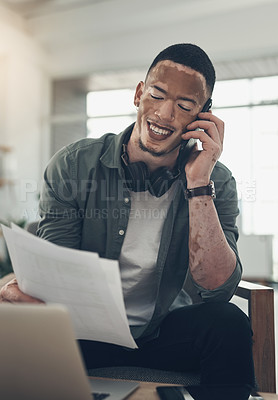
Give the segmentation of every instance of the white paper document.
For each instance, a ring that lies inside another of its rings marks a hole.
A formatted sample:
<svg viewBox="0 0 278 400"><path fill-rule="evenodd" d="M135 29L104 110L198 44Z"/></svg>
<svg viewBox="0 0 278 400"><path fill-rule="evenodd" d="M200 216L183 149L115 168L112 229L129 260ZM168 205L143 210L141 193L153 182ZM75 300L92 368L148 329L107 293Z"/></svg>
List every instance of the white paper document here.
<svg viewBox="0 0 278 400"><path fill-rule="evenodd" d="M72 319L73 325L77 339L82 339L106 342L133 348L138 348L130 332L124 304L118 261L101 258L95 253L62 247L35 236L12 224L12 229L1 225L19 287L25 293L49 303L60 303L65 305L68 309Z"/></svg>

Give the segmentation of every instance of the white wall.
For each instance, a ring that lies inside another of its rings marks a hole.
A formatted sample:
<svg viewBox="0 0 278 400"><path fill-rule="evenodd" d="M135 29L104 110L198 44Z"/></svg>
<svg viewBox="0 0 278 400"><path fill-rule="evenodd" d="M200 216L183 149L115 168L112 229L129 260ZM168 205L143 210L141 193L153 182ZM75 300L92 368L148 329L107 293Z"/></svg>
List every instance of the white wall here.
<svg viewBox="0 0 278 400"><path fill-rule="evenodd" d="M48 158L48 151L47 141L48 136L47 119L49 114L50 94L50 81L47 73L44 69L44 56L35 42L25 30L24 22L14 15L0 8L0 99L1 103L0 122L0 145L8 145L13 149L9 157L9 173L13 179L13 185L7 185L0 189L2 202L6 201L4 207L0 199L0 218L5 218L7 215L15 219L26 218L30 220L36 218L37 195L41 179L42 170ZM47 150L42 152L43 145Z"/></svg>

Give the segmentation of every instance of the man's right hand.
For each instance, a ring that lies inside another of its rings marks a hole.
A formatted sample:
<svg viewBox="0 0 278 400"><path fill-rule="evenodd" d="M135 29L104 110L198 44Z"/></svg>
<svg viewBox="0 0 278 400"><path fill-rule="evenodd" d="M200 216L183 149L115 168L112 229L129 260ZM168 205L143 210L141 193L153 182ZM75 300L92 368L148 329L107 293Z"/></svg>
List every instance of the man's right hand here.
<svg viewBox="0 0 278 400"><path fill-rule="evenodd" d="M44 302L38 299L28 295L24 293L19 289L18 284L16 279L13 279L7 283L1 288L0 293L0 304L1 302L12 303L33 303L40 304L44 303Z"/></svg>

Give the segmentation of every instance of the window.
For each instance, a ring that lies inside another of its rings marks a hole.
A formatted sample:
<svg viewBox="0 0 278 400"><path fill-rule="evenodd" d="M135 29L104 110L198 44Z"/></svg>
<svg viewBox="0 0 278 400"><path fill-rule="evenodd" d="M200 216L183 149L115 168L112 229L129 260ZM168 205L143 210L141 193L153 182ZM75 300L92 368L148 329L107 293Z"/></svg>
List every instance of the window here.
<svg viewBox="0 0 278 400"><path fill-rule="evenodd" d="M135 107L133 104L134 90L128 89L123 89L121 90L110 90L94 92L90 92L87 96L87 114L89 118L87 122L88 137L98 137L107 132L119 133L129 125L135 121L136 115Z"/></svg>
<svg viewBox="0 0 278 400"><path fill-rule="evenodd" d="M225 137L224 150L220 160L231 169L236 179L238 188L242 218L242 229L244 234L273 235L274 278L278 279L278 227L277 223L278 207L278 187L277 183L278 171L278 159L277 155L278 141L278 76L217 82L213 97L215 114L225 121Z"/></svg>

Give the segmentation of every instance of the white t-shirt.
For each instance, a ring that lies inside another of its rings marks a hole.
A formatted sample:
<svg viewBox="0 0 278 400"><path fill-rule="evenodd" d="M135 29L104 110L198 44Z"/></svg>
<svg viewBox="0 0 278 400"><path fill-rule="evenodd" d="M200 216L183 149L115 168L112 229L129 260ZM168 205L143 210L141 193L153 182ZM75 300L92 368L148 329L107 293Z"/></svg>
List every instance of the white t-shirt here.
<svg viewBox="0 0 278 400"><path fill-rule="evenodd" d="M154 276L157 258L163 226L170 204L176 191L176 181L171 187L163 196L159 197L152 196L148 191L144 192L131 192L131 207L128 225L124 241L119 260L120 269L123 292L128 320L130 325L143 325L150 320L154 311L156 295L155 289L156 285Z"/></svg>

